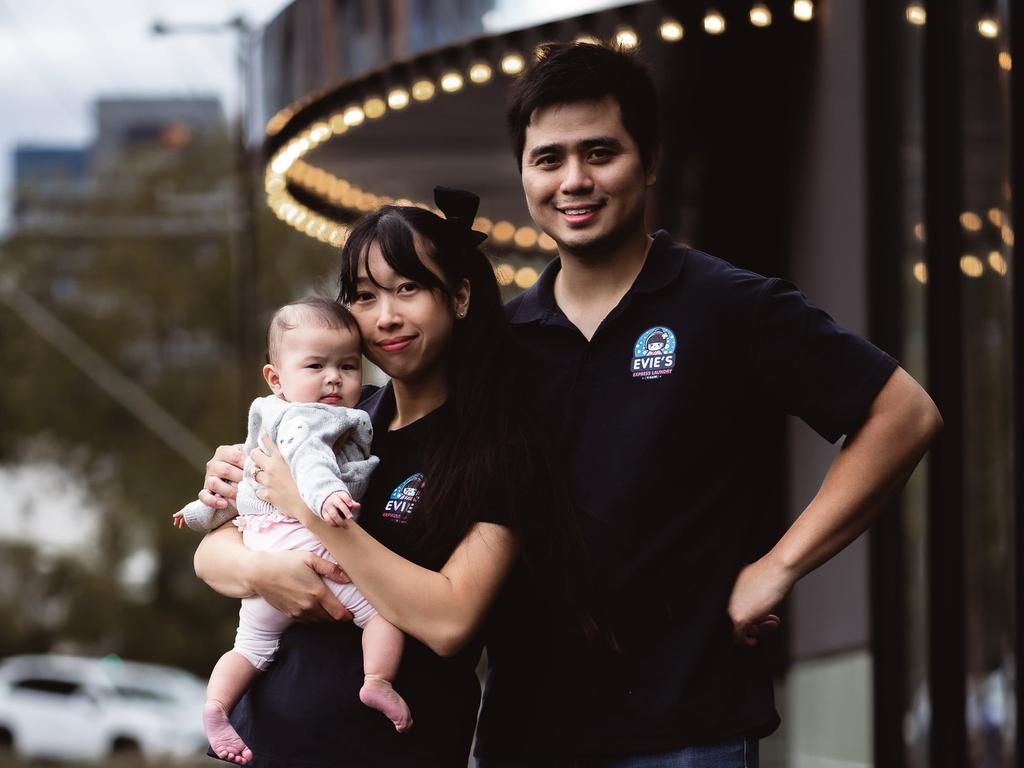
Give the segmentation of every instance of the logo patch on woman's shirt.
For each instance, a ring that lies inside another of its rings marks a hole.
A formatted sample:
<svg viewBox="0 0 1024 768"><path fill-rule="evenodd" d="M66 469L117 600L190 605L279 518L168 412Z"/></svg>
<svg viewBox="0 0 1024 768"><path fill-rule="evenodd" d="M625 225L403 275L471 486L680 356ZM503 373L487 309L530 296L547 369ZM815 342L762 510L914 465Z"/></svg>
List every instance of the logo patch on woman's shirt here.
<svg viewBox="0 0 1024 768"><path fill-rule="evenodd" d="M416 473L407 478L392 491L386 504L382 517L395 523L406 524L416 505L421 498L424 481L423 473Z"/></svg>
<svg viewBox="0 0 1024 768"><path fill-rule="evenodd" d="M631 372L633 378L655 379L672 373L676 360L676 338L674 333L668 328L663 325L650 328L640 335L634 346L631 362Z"/></svg>

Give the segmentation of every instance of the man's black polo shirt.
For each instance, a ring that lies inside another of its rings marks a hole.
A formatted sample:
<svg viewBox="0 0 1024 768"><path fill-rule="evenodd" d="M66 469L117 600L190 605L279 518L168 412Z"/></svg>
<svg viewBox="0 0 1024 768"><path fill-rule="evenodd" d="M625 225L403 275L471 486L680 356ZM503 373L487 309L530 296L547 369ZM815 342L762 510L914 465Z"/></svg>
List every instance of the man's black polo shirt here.
<svg viewBox="0 0 1024 768"><path fill-rule="evenodd" d="M839 326L788 283L747 272L706 254L676 244L660 231L633 286L588 342L557 307L552 290L560 262L550 264L535 286L506 306L514 335L523 348L521 364L537 391L529 393L544 434L563 461L563 470L590 552L607 585L604 597L622 653L590 645L546 619L534 586L519 572L510 582L491 617L487 640L491 666L478 733L479 755L611 755L663 750L741 735L765 735L777 726L770 679L758 651L735 644L725 606L740 568L760 555L753 534L761 512L756 478L766 431L776 428L784 414L797 415L832 443L861 425L874 398L897 366L891 357Z"/></svg>

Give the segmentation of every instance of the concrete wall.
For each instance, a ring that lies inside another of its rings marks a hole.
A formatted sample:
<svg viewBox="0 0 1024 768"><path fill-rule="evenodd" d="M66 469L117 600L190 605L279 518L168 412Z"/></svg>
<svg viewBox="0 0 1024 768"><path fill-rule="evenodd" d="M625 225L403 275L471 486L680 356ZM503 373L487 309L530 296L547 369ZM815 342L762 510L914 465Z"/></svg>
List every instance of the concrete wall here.
<svg viewBox="0 0 1024 768"><path fill-rule="evenodd" d="M814 303L824 308L843 325L863 335L867 328L867 279L865 181L866 165L861 5L855 0L833 0L817 4L819 37L817 77L798 205L794 212L794 247L788 275ZM794 663L777 696L785 724L765 745L763 764L795 768L864 766L872 763L871 671L867 540L862 538L795 587L787 614ZM794 519L813 496L838 448L827 443L800 421L789 424L789 511Z"/></svg>

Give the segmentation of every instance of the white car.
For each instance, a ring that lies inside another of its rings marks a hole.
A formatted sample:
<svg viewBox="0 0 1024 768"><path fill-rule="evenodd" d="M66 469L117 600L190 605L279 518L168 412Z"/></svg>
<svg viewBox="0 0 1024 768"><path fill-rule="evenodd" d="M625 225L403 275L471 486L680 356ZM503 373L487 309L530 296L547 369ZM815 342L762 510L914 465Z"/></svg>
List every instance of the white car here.
<svg viewBox="0 0 1024 768"><path fill-rule="evenodd" d="M143 759L192 758L206 753L207 743L201 720L205 685L192 674L168 667L109 659L97 659L56 655L12 656L0 663L0 755L5 750L20 757L74 760L104 760L113 756L134 754Z"/></svg>

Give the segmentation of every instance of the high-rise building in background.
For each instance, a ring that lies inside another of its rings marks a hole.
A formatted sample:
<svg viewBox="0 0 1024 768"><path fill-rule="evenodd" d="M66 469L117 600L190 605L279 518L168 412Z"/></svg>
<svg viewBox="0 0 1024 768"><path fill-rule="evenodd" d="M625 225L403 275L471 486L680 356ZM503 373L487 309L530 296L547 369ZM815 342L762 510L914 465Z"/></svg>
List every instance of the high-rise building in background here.
<svg viewBox="0 0 1024 768"><path fill-rule="evenodd" d="M153 176L173 176L200 142L209 146L211 152L223 155L227 140L227 126L221 104L216 98L138 98L101 98L95 103L96 127L95 140L83 147L49 147L19 144L14 151L14 187L11 235L87 238L113 236L224 234L232 224L233 197L230 174L219 177L214 185L192 184L186 176L150 190Z"/></svg>

